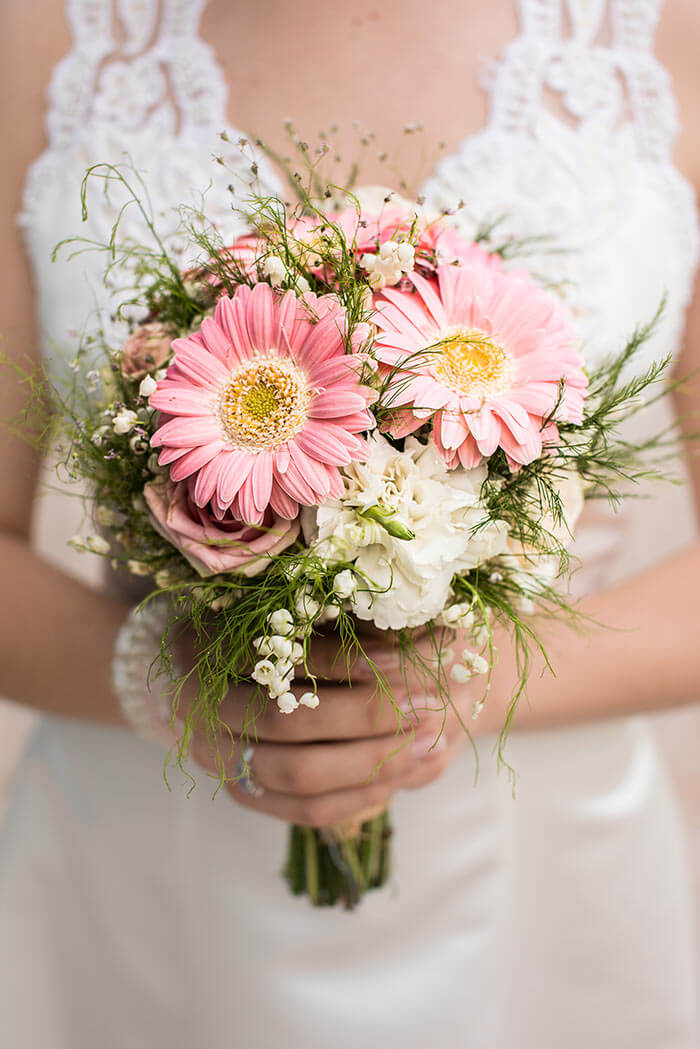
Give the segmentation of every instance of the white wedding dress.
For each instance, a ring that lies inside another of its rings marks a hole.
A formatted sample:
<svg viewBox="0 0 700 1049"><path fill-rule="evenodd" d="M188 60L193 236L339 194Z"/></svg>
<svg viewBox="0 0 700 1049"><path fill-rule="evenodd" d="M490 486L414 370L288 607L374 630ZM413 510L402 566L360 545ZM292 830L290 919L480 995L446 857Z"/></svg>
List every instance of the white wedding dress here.
<svg viewBox="0 0 700 1049"><path fill-rule="evenodd" d="M644 718L513 737L507 754L519 774L516 800L485 742L477 785L469 749L439 782L395 799L395 870L389 888L369 895L358 912L316 911L289 894L280 874L287 834L282 824L237 807L226 795L163 785L161 752L126 732L45 717L24 760L0 843L0 1044L8 1049L188 1049L217 1045L248 1049L376 1046L385 1049L697 1049L691 907L686 858L676 807ZM668 291L668 309L644 360L678 347L696 261L697 221L692 192L671 164L676 114L669 81L652 54L659 0L520 0L521 31L491 71L489 125L443 162L424 187L428 203L443 206L465 199L474 218L504 215L504 229L519 236L550 234L558 251L540 250L531 267L564 285L583 326L590 362L617 348ZM100 286L100 257L50 264L54 243L81 230L77 185L88 164L130 156L147 180L162 229L173 227L172 209L214 180L205 204L226 234L234 232L226 184L249 175L231 127L228 146L216 137L225 126L225 87L211 51L196 38L203 0L68 0L74 47L55 72L49 95L48 149L29 171L22 221L35 271L45 352L55 366L98 306L109 330L109 292ZM653 504L631 500L617 517L600 510L581 526L579 588L605 587L665 556L692 533L688 494L668 487ZM116 205L93 191L87 231L102 239L109 233ZM233 175L210 162L223 150ZM276 183L263 164L261 182L273 192ZM629 549L653 534L630 565Z"/></svg>

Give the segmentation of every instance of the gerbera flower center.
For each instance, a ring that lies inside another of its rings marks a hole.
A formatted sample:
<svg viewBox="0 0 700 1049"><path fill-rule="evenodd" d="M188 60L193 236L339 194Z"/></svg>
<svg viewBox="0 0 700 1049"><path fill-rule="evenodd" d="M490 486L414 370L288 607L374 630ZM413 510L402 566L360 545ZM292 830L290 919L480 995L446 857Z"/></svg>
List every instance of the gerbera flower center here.
<svg viewBox="0 0 700 1049"><path fill-rule="evenodd" d="M503 392L511 379L510 357L499 344L483 332L478 331L459 331L443 339L440 344L440 353L433 370L434 377L460 394L480 396Z"/></svg>
<svg viewBox="0 0 700 1049"><path fill-rule="evenodd" d="M303 427L307 419L312 396L304 374L291 360L272 356L256 359L239 367L220 391L217 414L226 437L237 446L247 450L271 450L291 440Z"/></svg>

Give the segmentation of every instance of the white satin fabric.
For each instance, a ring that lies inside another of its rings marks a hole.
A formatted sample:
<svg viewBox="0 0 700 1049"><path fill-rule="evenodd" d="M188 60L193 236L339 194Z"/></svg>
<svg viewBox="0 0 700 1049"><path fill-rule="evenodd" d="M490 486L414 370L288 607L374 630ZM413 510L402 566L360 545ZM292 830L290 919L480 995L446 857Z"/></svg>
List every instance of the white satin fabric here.
<svg viewBox="0 0 700 1049"><path fill-rule="evenodd" d="M516 798L484 741L478 783L469 749L438 783L395 800L395 869L388 889L370 895L357 913L316 911L289 895L279 873L286 847L284 826L198 788L189 798L176 777L164 788L161 752L123 732L45 718L24 761L0 843L0 1024L3 1044L31 1049L182 1049L215 1044L249 1048L377 1045L385 1049L511 1049L696 1049L691 901L686 854L677 811L645 719L633 719L547 733L513 735L507 756L518 773ZM664 320L641 365L679 343L696 260L697 222L691 192L670 163L675 111L668 81L651 54L658 0L520 0L522 31L493 70L490 125L441 165L424 189L430 204L470 202L461 222L500 213L514 235L548 234L563 252L539 251L529 264L566 287L583 327L592 364L653 312L664 289L670 295ZM75 188L85 165L129 152L146 174L160 219L213 174L207 159L224 120L224 88L210 51L196 40L200 3L120 0L120 42L112 38L112 4L105 0L69 0L76 44L54 77L49 108L50 149L30 170L22 219L35 268L46 352L58 372L71 355L64 333L81 328L95 302L110 332L109 293L100 288L99 263L86 256L76 269L47 263L54 242L79 228ZM630 502L621 514L589 513L578 544L581 591L603 587L662 558L694 534L688 493L668 488L652 504ZM206 205L228 235L233 233L225 186L215 182ZM117 195L109 205L95 200L89 231L102 236L112 221ZM227 158L244 181L247 168L231 145ZM650 541L650 519L664 522ZM649 416L640 425L648 431L660 421Z"/></svg>

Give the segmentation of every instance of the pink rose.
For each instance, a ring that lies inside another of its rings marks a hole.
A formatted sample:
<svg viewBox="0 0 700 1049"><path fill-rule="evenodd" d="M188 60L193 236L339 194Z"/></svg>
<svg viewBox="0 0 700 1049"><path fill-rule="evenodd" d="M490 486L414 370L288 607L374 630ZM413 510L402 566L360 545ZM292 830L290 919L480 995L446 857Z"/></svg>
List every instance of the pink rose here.
<svg viewBox="0 0 700 1049"><path fill-rule="evenodd" d="M141 378L150 372L165 364L170 356L172 337L162 325L157 323L149 323L140 326L129 336L123 348L121 365L123 374L134 379Z"/></svg>
<svg viewBox="0 0 700 1049"><path fill-rule="evenodd" d="M299 522L278 517L268 507L261 526L249 526L235 519L229 510L217 521L210 506L199 508L192 497L191 487L189 481L175 482L169 480L149 482L144 488L144 497L150 510L153 525L160 534L177 548L201 576L236 572L250 577L262 571L268 564L271 558L291 545L299 535Z"/></svg>

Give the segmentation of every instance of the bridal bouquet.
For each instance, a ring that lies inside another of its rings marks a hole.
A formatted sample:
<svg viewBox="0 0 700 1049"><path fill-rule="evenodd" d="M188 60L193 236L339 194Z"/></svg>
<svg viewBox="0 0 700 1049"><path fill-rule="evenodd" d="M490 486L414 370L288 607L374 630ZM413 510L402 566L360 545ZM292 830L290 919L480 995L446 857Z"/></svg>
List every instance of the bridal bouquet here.
<svg viewBox="0 0 700 1049"><path fill-rule="evenodd" d="M628 382L622 371L650 329L638 330L626 347L595 374L586 374L574 319L555 291L544 287L485 231L467 241L444 216L427 214L419 204L376 191L335 193L322 204L304 193L294 207L274 198L252 199L247 214L250 233L232 244L223 243L202 215L184 214L184 230L199 246L198 262L183 270L159 239L155 250L130 244L110 263L128 268L140 314L122 346L95 332L77 355L75 393L63 408L70 432L68 471L90 482L99 533L81 543L150 582L151 596L169 602L161 656L173 673L172 722L179 734L174 756L183 763L196 727L204 725L216 752L233 745L218 712L228 689L246 682L251 690L249 740L255 739L255 713L274 703L282 718L320 702L309 653L316 632L336 632L341 663L362 656L369 631L384 631L402 659L448 705L450 682L482 676L475 716L487 698L496 626L509 628L521 657L522 677L513 705L526 684L528 646L536 641L533 614L572 614L566 595L567 548L586 497L617 492L619 478L638 476L644 465L615 430L621 419L639 408L639 393L660 376L662 364ZM388 874L388 816L375 811L342 828L293 828L286 874L294 892L307 892L316 904L354 903L363 890L383 884ZM168 661L169 641L186 624L198 641L194 666L179 674ZM180 686L194 673L199 697L185 710ZM410 739L410 727L397 705L397 739ZM377 696L394 701L377 668ZM432 659L417 655L417 635L431 647ZM107 177L127 180L113 167Z"/></svg>

